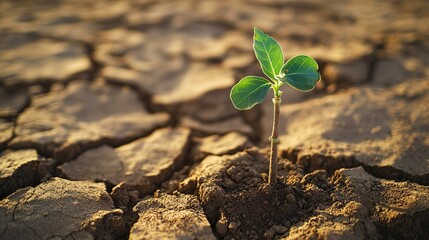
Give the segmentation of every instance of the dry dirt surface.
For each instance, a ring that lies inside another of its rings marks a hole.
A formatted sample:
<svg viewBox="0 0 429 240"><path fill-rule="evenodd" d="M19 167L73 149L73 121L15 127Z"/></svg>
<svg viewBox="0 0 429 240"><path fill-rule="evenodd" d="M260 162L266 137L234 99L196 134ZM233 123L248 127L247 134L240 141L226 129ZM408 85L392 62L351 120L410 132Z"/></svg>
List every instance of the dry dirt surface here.
<svg viewBox="0 0 429 240"><path fill-rule="evenodd" d="M425 0L395 1L339 0L317 1L246 0L228 1L204 0L102 0L86 1L64 0L36 1L0 1L0 239L340 239L429 239L429 2ZM248 111L236 111L228 98L231 87L245 75L262 75L252 49L253 27L258 27L278 40L288 58L298 54L308 54L319 62L322 79L311 93L301 93L285 86L281 108L278 185L267 186L268 156L268 139L272 125L272 103L269 95L265 102Z"/></svg>

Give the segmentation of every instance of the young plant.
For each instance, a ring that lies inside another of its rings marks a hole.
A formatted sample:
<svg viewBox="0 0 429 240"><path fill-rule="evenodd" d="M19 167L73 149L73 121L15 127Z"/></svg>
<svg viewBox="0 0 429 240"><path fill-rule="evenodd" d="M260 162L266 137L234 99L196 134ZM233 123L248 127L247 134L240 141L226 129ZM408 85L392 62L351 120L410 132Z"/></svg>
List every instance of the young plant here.
<svg viewBox="0 0 429 240"><path fill-rule="evenodd" d="M298 55L291 58L284 64L284 56L281 48L277 41L257 28L254 28L253 48L257 59L263 72L268 78L256 76L247 76L242 79L231 89L230 96L232 102L235 108L239 110L247 110L260 103L264 100L268 93L269 89L273 89L274 95L272 100L274 105L274 113L272 134L269 138L271 144L269 174L269 185L275 185L277 178L277 150L279 142L278 136L279 130L279 119L282 91L280 91L281 86L285 83L299 91L307 92L313 89L320 78L316 61L311 57L304 55Z"/></svg>

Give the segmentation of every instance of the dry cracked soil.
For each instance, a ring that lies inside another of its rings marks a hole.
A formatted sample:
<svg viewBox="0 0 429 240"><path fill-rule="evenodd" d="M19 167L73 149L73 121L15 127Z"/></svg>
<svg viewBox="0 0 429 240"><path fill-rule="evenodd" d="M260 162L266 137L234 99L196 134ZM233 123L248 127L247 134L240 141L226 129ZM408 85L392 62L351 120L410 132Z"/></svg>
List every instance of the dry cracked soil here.
<svg viewBox="0 0 429 240"><path fill-rule="evenodd" d="M0 239L340 239L429 239L429 2L425 0L396 1L338 0L318 1L245 0L229 1L207 0L161 0L27 1L0 1ZM272 105L269 94L265 102L248 111L234 110L229 98L229 89L245 75L262 75L252 49L252 30L255 25L278 40L287 58L302 53L312 56L319 62L322 79L311 93L302 93L285 87L281 110L278 181L275 186L267 186L268 156L268 137L271 131Z"/></svg>

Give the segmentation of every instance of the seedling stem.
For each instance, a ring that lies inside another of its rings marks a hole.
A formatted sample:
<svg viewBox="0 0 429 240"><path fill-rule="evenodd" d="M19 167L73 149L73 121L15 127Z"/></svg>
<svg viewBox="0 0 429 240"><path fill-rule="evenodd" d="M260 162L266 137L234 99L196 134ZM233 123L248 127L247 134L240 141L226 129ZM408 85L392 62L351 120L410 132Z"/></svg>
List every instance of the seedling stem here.
<svg viewBox="0 0 429 240"><path fill-rule="evenodd" d="M279 140L279 122L282 91L280 91L280 87L285 83L300 91L307 92L313 89L320 78L316 61L310 57L305 55L298 55L290 59L285 63L282 49L274 39L255 27L254 32L254 43L253 45L256 57L260 63L262 71L268 78L253 76L247 76L240 80L231 90L230 97L235 108L242 110L247 110L264 100L270 88L272 88L274 92L273 102L274 110L272 134L269 139L271 143L269 170L269 177L268 181L270 185L275 185L277 180L277 156Z"/></svg>
<svg viewBox="0 0 429 240"><path fill-rule="evenodd" d="M279 140L278 138L279 128L280 105L281 103L281 94L282 92L277 90L276 92L275 90L275 95L272 100L273 102L274 109L273 122L272 134L270 138L269 139L271 142L270 156L269 171L269 178L268 180L269 184L274 185L276 184L277 176L277 156Z"/></svg>

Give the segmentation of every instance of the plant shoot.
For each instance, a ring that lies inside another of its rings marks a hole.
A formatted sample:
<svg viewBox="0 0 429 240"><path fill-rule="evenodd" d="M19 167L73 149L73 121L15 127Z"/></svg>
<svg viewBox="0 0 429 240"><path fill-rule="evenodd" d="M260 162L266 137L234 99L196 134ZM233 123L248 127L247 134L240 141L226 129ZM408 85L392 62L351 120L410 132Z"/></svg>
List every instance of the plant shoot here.
<svg viewBox="0 0 429 240"><path fill-rule="evenodd" d="M257 28L254 28L253 48L257 59L259 61L262 71L267 77L249 76L243 78L231 89L230 98L235 108L239 110L247 110L262 102L266 97L271 88L274 93L273 102L274 108L274 112L272 133L269 139L271 143L270 155L269 178L268 180L270 185L275 185L277 178L277 150L279 142L279 123L280 107L282 92L280 88L286 83L294 89L305 92L312 90L320 79L320 75L318 71L318 65L314 59L306 55L298 55L291 58L285 63L283 52L277 41Z"/></svg>

